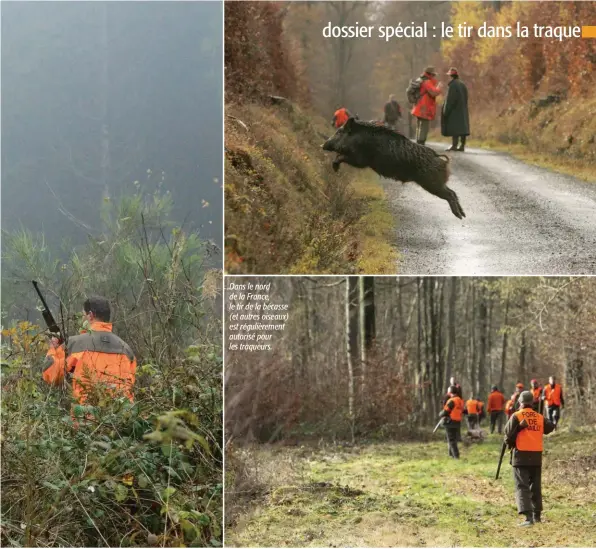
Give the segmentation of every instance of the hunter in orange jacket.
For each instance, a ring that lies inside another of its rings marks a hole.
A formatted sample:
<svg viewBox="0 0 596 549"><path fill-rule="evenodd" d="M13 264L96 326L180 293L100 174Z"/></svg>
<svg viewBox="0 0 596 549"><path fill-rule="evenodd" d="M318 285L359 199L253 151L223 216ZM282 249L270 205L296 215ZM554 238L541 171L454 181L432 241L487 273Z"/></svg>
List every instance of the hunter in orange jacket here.
<svg viewBox="0 0 596 549"><path fill-rule="evenodd" d="M543 392L542 399L546 401L548 418L556 427L560 419L561 414L561 410L564 406L564 401L562 389L560 384L556 383L556 378L553 376L549 376L549 383L545 385Z"/></svg>
<svg viewBox="0 0 596 549"><path fill-rule="evenodd" d="M498 427L498 433L502 434L503 422L504 417L503 412L505 408L506 400L502 392L499 391L497 385L492 385L491 392L488 397L487 411L490 415L490 430L491 434L494 433L495 427Z"/></svg>
<svg viewBox="0 0 596 549"><path fill-rule="evenodd" d="M132 403L136 368L136 360L134 354L128 345L112 332L109 304L106 299L99 297L91 297L85 301L84 308L85 317L90 322L90 332L68 338L67 356L63 345L57 346L55 340L46 356L46 362L43 373L43 378L46 383L56 385L63 383L66 374L72 374L73 397L81 404L85 403L94 386L100 384L116 393L124 394Z"/></svg>

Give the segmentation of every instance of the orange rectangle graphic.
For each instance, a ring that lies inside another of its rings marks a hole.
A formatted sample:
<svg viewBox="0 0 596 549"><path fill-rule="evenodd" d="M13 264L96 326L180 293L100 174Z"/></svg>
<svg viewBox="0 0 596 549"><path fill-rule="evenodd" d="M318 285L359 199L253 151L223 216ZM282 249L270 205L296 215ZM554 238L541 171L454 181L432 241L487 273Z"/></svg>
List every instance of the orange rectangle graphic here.
<svg viewBox="0 0 596 549"><path fill-rule="evenodd" d="M582 26L582 38L596 38L596 26Z"/></svg>

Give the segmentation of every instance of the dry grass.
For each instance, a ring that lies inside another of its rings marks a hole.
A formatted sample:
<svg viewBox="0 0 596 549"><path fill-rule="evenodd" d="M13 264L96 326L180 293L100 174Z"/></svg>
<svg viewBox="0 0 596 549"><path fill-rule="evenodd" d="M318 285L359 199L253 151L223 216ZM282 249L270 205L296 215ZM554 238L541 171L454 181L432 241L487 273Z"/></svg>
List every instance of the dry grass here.
<svg viewBox="0 0 596 549"><path fill-rule="evenodd" d="M370 171L341 170L337 175L331 168L331 158L321 150L321 144L334 131L325 121L304 112L296 105L273 106L228 104L225 113L242 121L246 127L229 115L226 120L226 164L225 169L226 219L226 271L233 274L252 273L287 274L312 273L353 273L382 274L395 272L396 254L391 245L393 221L377 177Z"/></svg>
<svg viewBox="0 0 596 549"><path fill-rule="evenodd" d="M567 101L541 108L534 108L530 105L505 110L495 116L495 111L479 116L472 115L472 138L469 145L490 148L510 153L524 161L577 177L590 182L596 182L596 97L590 100Z"/></svg>

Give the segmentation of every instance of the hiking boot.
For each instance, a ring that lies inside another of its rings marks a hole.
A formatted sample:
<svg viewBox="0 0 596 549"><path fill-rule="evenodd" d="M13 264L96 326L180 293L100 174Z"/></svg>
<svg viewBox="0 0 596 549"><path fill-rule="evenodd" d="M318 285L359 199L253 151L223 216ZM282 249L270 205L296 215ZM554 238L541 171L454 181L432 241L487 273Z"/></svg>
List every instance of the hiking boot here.
<svg viewBox="0 0 596 549"><path fill-rule="evenodd" d="M464 152L465 149L464 146L461 146L456 149L454 149L460 152Z"/></svg>
<svg viewBox="0 0 596 549"><path fill-rule="evenodd" d="M532 526L534 523L534 521L531 513L527 513L529 514L525 514L525 516L526 520L518 525L520 527L525 527Z"/></svg>
<svg viewBox="0 0 596 549"><path fill-rule="evenodd" d="M458 149L456 147L452 146L444 150L447 152L450 151L457 151Z"/></svg>
<svg viewBox="0 0 596 549"><path fill-rule="evenodd" d="M541 514L539 513L534 513L533 518L534 522L537 523L541 523Z"/></svg>

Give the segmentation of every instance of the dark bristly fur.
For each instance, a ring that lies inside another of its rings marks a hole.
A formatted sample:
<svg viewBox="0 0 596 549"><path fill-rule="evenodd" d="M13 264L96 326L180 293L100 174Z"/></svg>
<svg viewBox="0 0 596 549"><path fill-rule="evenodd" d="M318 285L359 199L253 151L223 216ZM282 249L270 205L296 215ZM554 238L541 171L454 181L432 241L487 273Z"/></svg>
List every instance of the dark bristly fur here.
<svg viewBox="0 0 596 549"><path fill-rule="evenodd" d="M365 168L369 167L381 176L403 182L413 181L432 194L447 201L454 215L460 219L464 218L465 214L454 191L447 186L449 157L438 154L430 148L414 143L401 134L387 127L360 121L350 118L343 127L339 128L335 134L324 143L323 150L339 153L333 163L333 167L336 172L343 162L358 168Z"/></svg>

